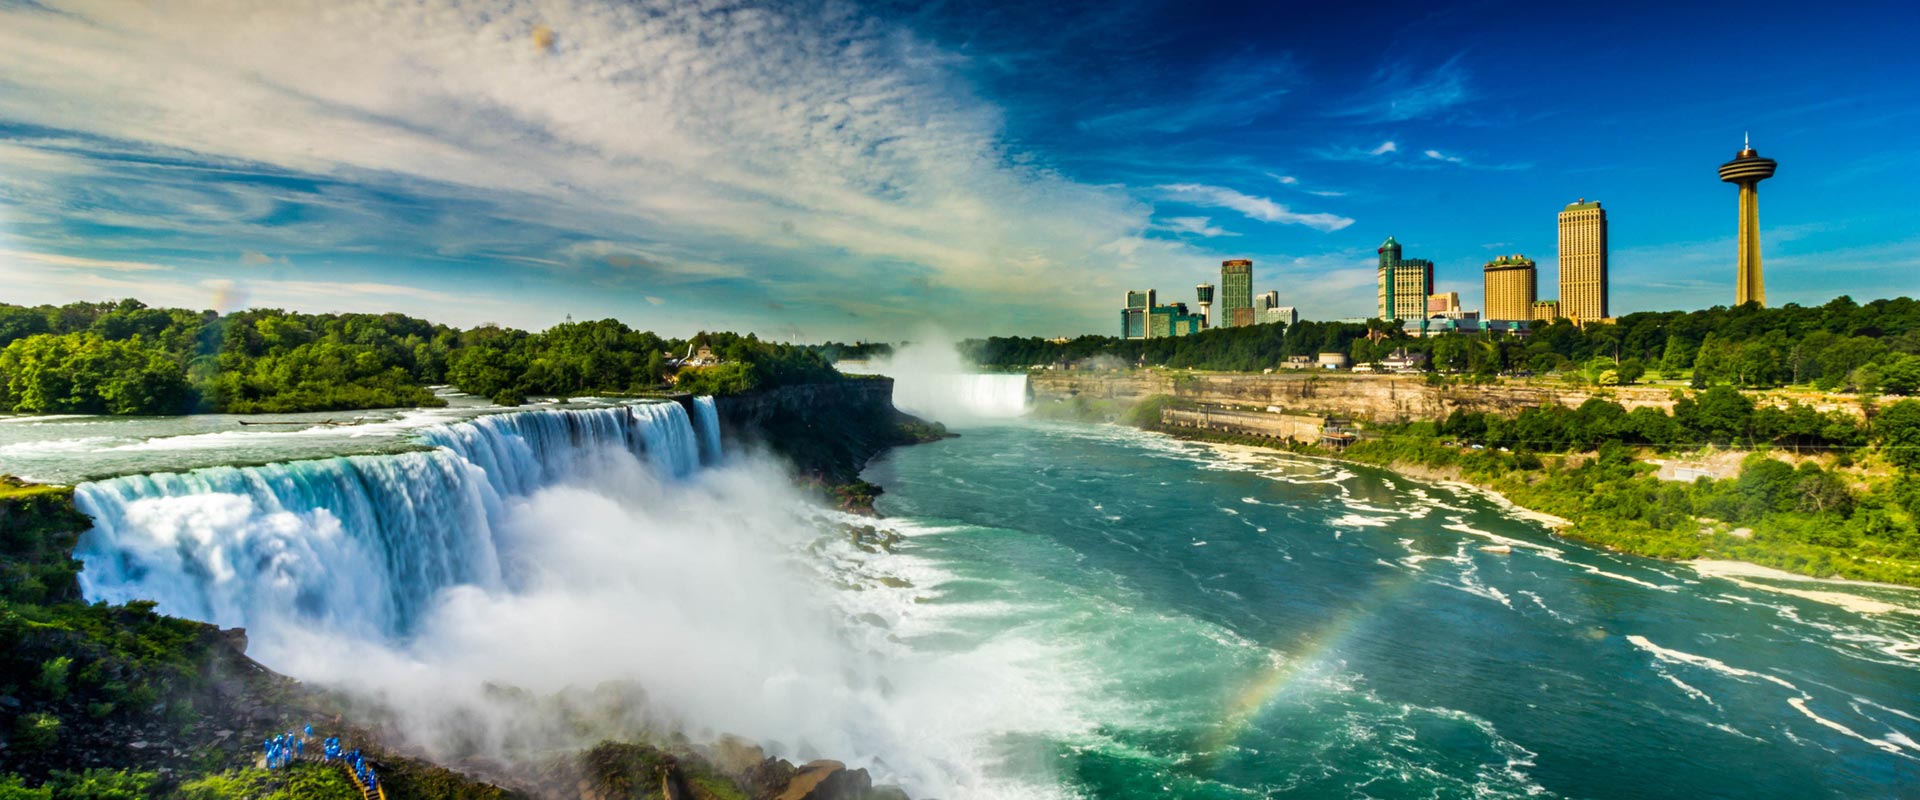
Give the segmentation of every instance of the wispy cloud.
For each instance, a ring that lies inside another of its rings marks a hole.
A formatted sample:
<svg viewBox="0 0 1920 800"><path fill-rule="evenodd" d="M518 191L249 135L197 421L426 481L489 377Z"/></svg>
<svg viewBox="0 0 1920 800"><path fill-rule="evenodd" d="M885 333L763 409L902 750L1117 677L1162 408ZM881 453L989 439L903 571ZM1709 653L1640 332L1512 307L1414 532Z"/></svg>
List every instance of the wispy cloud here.
<svg viewBox="0 0 1920 800"><path fill-rule="evenodd" d="M0 262L9 261L24 265L73 270L101 270L121 272L133 271L137 272L170 270L169 266L149 262L101 259L50 253L25 251L9 249L0 249Z"/></svg>
<svg viewBox="0 0 1920 800"><path fill-rule="evenodd" d="M1172 184L1158 187L1166 192L1169 198L1196 205L1231 209L1255 220L1287 224L1297 224L1328 232L1340 230L1353 224L1354 220L1329 213L1300 213L1270 199L1245 194L1229 188L1196 184Z"/></svg>
<svg viewBox="0 0 1920 800"><path fill-rule="evenodd" d="M1531 168L1531 163L1484 163L1472 160L1460 155L1450 154L1434 149L1428 149L1421 152L1427 161L1403 164L1408 167L1450 165L1472 169L1502 171L1522 170Z"/></svg>
<svg viewBox="0 0 1920 800"><path fill-rule="evenodd" d="M1297 177L1289 175L1281 175L1270 172L1266 174L1284 186L1288 187L1292 190L1319 197L1345 197L1348 192L1326 189L1306 188Z"/></svg>
<svg viewBox="0 0 1920 800"><path fill-rule="evenodd" d="M1222 62L1201 76L1193 87L1186 88L1163 101L1106 113L1081 121L1077 127L1086 132L1128 135L1144 132L1179 133L1199 126L1230 127L1249 125L1276 111L1285 95L1289 94L1299 80L1298 68L1290 59L1282 57L1259 60L1235 59Z"/></svg>
<svg viewBox="0 0 1920 800"><path fill-rule="evenodd" d="M1210 224L1210 217L1171 217L1164 220L1165 227L1173 231L1207 237L1234 236L1238 234Z"/></svg>
<svg viewBox="0 0 1920 800"><path fill-rule="evenodd" d="M1396 141L1388 140L1370 148L1349 145L1318 148L1312 151L1316 157L1330 161L1360 161L1379 160L1398 151L1400 147Z"/></svg>
<svg viewBox="0 0 1920 800"><path fill-rule="evenodd" d="M1469 101L1473 95L1465 69L1460 64L1460 56L1456 56L1430 69L1420 69L1404 59L1390 62L1375 73L1361 101L1335 111L1334 115L1371 123L1411 121L1444 112Z"/></svg>

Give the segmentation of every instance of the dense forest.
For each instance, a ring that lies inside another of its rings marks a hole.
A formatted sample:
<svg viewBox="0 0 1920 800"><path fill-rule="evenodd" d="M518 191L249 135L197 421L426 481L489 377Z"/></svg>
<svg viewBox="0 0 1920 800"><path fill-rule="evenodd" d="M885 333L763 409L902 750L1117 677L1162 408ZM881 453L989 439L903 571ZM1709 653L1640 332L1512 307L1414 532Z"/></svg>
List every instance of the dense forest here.
<svg viewBox="0 0 1920 800"><path fill-rule="evenodd" d="M32 307L0 304L0 412L137 414L282 412L441 405L429 387L444 384L506 404L518 404L527 395L627 394L672 388L704 394L732 393L764 386L840 379L826 358L808 348L761 341L751 334L701 333L689 339L663 338L611 320L566 323L539 333L489 326L462 330L398 314L303 314L267 309L230 313L151 308L135 300ZM707 346L722 363L700 368L677 363L697 346Z"/></svg>
<svg viewBox="0 0 1920 800"><path fill-rule="evenodd" d="M1920 389L1920 302L1905 297L1859 304L1844 295L1821 306L1722 307L1686 312L1644 312L1626 315L1613 324L1575 325L1568 321L1535 322L1526 335L1452 334L1425 338L1411 337L1397 326L1375 320L1366 324L1305 322L1210 330L1190 337L1134 340L1089 335L1059 343L1037 338L994 337L963 343L965 354L984 367L1008 369L1106 358L1115 363L1231 371L1255 371L1283 366L1288 357L1340 351L1360 363L1377 363L1398 349L1428 356L1427 369L1490 378L1504 374L1556 374L1571 380L1630 383L1645 375L1691 382L1696 388L1720 383L1755 389L1806 383L1822 389L1911 395Z"/></svg>

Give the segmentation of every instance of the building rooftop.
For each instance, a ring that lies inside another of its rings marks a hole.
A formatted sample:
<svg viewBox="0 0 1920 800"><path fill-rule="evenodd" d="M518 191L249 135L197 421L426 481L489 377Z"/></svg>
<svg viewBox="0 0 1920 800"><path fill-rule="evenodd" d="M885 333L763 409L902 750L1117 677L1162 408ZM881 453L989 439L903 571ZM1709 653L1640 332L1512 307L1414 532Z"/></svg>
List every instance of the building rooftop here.
<svg viewBox="0 0 1920 800"><path fill-rule="evenodd" d="M1600 209L1602 204L1598 201L1586 201L1583 197L1575 202L1568 204L1562 211L1568 211L1590 209Z"/></svg>

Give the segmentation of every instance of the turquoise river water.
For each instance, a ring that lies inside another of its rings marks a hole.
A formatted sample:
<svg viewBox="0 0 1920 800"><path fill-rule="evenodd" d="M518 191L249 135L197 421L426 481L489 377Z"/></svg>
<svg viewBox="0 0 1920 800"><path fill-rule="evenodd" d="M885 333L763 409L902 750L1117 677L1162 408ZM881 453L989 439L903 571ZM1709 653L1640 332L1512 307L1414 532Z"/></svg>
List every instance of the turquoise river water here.
<svg viewBox="0 0 1920 800"><path fill-rule="evenodd" d="M918 528L907 551L947 571L930 602L995 610L968 618L952 647L1012 636L1049 646L1059 682L1074 685L1070 722L1010 746L1009 759L1050 774L1072 793L1102 797L1594 797L1781 798L1920 797L1920 617L1898 612L1866 614L1772 590L1805 583L1703 577L1685 566L1607 554L1554 537L1473 492L1412 482L1383 472L1249 449L1200 445L1112 427L1031 424L966 430L960 439L895 451L866 476L888 488L879 508ZM1912 592L1846 587L1867 597L1912 608Z"/></svg>

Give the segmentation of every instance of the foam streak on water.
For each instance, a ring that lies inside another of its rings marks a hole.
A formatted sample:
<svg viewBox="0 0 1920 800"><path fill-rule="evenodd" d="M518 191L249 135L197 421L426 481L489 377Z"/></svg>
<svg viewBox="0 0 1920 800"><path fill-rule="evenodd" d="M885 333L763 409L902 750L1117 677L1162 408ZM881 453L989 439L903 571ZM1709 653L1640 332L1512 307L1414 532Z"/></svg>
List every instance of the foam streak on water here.
<svg viewBox="0 0 1920 800"><path fill-rule="evenodd" d="M1016 631L1063 643L1061 672L1098 676L1077 688L1079 722L1052 735L1063 780L1089 797L1574 797L1726 796L1777 798L1895 796L1920 780L1913 690L1920 671L1887 651L1920 631L1908 614L1868 614L1717 581L1687 581L1659 563L1584 547L1475 492L1388 477L1379 471L1249 448L1205 446L1118 428L1029 423L1020 428L986 428L929 447L898 451L868 478L890 489L879 503L883 513L940 522L940 532L912 538L916 550L955 575L929 601L981 608L965 637ZM1077 630L1059 620L1093 619Z"/></svg>

